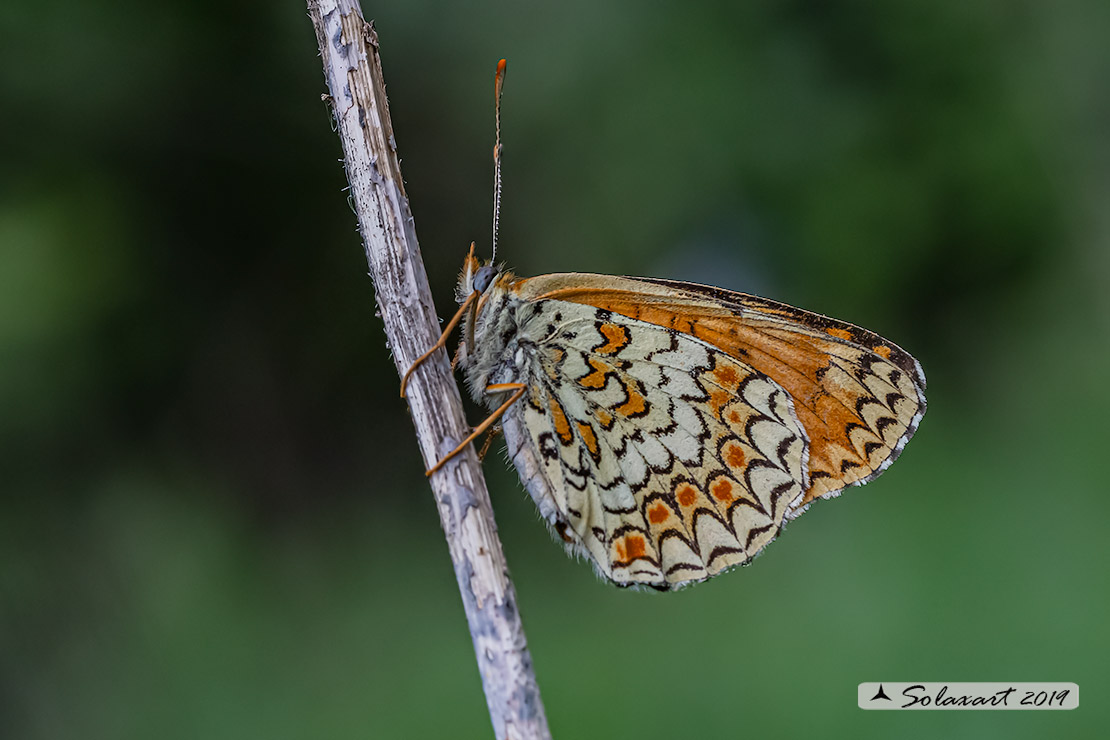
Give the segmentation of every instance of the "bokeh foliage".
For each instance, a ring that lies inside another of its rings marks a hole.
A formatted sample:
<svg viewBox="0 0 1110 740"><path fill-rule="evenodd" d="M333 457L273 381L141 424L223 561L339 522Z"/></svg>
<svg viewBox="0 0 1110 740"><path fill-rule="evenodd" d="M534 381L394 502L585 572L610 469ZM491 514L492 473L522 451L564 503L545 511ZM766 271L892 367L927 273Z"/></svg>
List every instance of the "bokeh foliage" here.
<svg viewBox="0 0 1110 740"><path fill-rule="evenodd" d="M506 184L500 257L525 274L574 270L689 278L759 293L869 326L917 354L929 377L930 412L903 458L881 480L807 513L754 566L675 595L625 592L603 585L549 541L520 485L496 457L486 467L552 727L557 737L937 737L1091 736L1106 726L1107 560L1102 527L1110 511L1097 451L1107 443L1110 306L1106 291L1110 194L1106 3L780 2L657 4L572 2L555 4L405 2L364 9L377 21L397 138L422 248L443 314L449 311L455 274L469 240L489 243L493 63L511 60L504 112ZM301 5L167 2L8 3L0 12L0 120L5 140L0 196L0 736L26 738L489 737L488 720L452 573L373 303L327 110L313 31ZM1082 707L1071 713L864 713L855 707L855 684L868 680L1078 681Z"/></svg>

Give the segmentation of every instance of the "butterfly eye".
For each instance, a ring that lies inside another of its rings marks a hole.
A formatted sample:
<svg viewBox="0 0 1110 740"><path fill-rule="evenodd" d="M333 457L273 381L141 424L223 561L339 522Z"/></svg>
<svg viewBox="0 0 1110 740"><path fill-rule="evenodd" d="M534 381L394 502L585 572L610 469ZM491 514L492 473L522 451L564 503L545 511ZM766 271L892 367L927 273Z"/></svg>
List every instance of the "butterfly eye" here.
<svg viewBox="0 0 1110 740"><path fill-rule="evenodd" d="M473 289L483 294L492 283L497 273L497 269L491 265L486 265L478 270L473 279Z"/></svg>

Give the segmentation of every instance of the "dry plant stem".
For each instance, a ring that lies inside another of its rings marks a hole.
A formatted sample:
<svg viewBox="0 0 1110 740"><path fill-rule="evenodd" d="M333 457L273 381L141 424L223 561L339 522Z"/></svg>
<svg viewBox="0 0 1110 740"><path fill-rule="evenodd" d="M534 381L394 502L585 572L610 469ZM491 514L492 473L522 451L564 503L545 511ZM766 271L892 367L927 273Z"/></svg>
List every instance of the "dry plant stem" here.
<svg viewBox="0 0 1110 740"><path fill-rule="evenodd" d="M399 374L440 337L440 332L403 184L385 94L376 33L354 0L310 0L308 7L316 32L332 106L344 153L345 166L381 314ZM487 490L473 447L468 448L430 479L461 593L496 737L526 740L550 737L503 552L498 539ZM431 467L469 434L458 389L443 352L435 354L416 371L407 393L424 463ZM409 638L419 644L421 635Z"/></svg>

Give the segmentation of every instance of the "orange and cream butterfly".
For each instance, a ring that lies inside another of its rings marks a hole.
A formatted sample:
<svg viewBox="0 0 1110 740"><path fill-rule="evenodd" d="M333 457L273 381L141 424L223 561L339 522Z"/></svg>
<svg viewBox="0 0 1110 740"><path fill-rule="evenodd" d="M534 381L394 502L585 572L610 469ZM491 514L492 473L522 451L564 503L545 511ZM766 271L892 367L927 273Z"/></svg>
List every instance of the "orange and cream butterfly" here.
<svg viewBox="0 0 1110 740"><path fill-rule="evenodd" d="M751 560L816 499L837 496L844 487L872 481L899 456L927 409L921 364L898 346L863 328L762 298L706 286L668 280L571 273L522 278L475 257L473 244L458 283L459 309L438 343L406 372L401 391L421 361L441 347L456 324L466 317L458 358L475 399L495 410L458 448L428 472L429 476L500 418L510 458L545 521L571 552L589 557L600 575L619 586L643 585L664 590L703 580ZM495 248L500 179L500 100L506 62L500 61L496 77L497 123L494 229Z"/></svg>

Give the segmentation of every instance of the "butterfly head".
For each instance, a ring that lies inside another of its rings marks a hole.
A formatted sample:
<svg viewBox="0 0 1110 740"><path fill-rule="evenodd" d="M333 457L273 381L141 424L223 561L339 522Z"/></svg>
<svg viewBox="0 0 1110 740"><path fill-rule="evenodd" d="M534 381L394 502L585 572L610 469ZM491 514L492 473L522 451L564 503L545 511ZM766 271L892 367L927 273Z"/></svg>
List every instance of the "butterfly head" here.
<svg viewBox="0 0 1110 740"><path fill-rule="evenodd" d="M495 284L500 276L504 274L503 267L492 262L483 263L475 256L474 247L472 243L470 252L465 259L463 268L460 274L456 294L457 302L461 305L475 292L479 293L479 298L487 292L491 286Z"/></svg>
<svg viewBox="0 0 1110 740"><path fill-rule="evenodd" d="M460 358L465 367L468 349L475 346L475 332L478 315L490 294L496 292L491 289L507 280L512 280L512 274L506 271L503 266L490 261L483 263L475 254L473 242L470 251L465 260L457 285L456 298L465 313L464 330Z"/></svg>
<svg viewBox="0 0 1110 740"><path fill-rule="evenodd" d="M497 267L492 264L487 264L479 269L475 274L473 281L473 289L478 292L484 293L493 282L498 273Z"/></svg>

